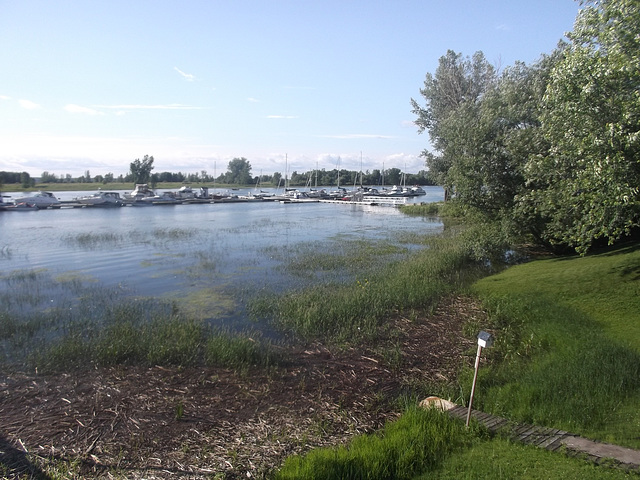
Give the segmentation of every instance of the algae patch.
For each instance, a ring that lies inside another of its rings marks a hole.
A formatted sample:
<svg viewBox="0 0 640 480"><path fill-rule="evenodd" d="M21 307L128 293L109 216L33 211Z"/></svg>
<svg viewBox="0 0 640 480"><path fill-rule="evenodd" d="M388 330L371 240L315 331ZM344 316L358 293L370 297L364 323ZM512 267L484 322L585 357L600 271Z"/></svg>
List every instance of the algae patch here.
<svg viewBox="0 0 640 480"><path fill-rule="evenodd" d="M226 317L234 313L237 309L237 303L233 296L214 288L205 288L193 291L186 294L184 292L173 294L167 297L174 301L178 304L180 310L192 318L201 319L217 318Z"/></svg>

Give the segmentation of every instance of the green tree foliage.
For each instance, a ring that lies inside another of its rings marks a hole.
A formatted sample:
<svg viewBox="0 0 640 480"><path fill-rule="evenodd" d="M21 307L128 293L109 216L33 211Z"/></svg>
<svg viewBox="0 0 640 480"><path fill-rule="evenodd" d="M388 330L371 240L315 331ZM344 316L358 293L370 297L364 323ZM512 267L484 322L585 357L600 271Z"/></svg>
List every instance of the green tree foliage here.
<svg viewBox="0 0 640 480"><path fill-rule="evenodd" d="M130 165L130 171L131 181L136 184L141 183L149 183L151 176L151 171L154 169L153 164L154 160L153 156L145 155L142 161L139 159L134 160Z"/></svg>
<svg viewBox="0 0 640 480"><path fill-rule="evenodd" d="M495 70L486 60L482 52L476 52L472 58L464 57L459 53L449 50L441 59L434 75L427 73L423 87L420 92L426 103L424 107L412 98L413 113L417 115L415 122L421 133L427 130L436 154L426 150L422 153L433 178L440 184L449 189L453 186L448 174L450 169L460 157L460 144L456 142L463 130L468 131L472 125L463 125L465 116L472 114L482 96L495 81Z"/></svg>
<svg viewBox="0 0 640 480"><path fill-rule="evenodd" d="M540 107L550 72L557 59L556 55L546 56L530 67L520 62L506 69L486 91L479 101L462 104L447 122L454 127L448 147L453 153L455 160L447 174L447 179L459 199L466 204L493 215L505 214L514 208L515 200L525 191L525 163L530 155L545 152L548 148L541 131L540 116Z"/></svg>
<svg viewBox="0 0 640 480"><path fill-rule="evenodd" d="M40 181L40 182L45 183L56 183L58 180L55 174L52 174L47 171L45 171L41 174Z"/></svg>
<svg viewBox="0 0 640 480"><path fill-rule="evenodd" d="M235 158L229 162L227 171L224 177L224 182L229 184L246 185L254 183L251 174L251 164L246 158L242 157L240 158Z"/></svg>
<svg viewBox="0 0 640 480"><path fill-rule="evenodd" d="M411 99L419 132L428 131L435 152L423 151L431 177L447 188L461 204L475 208L495 219L511 219L521 232L531 234L540 244L573 248L583 254L599 239L612 243L632 232L640 222L640 5L636 0L584 1L568 44L561 43L557 49L531 66L518 63L498 75L479 52L470 59L450 51L442 57L434 75L427 74L424 86L420 91L426 102L424 107Z"/></svg>
<svg viewBox="0 0 640 480"><path fill-rule="evenodd" d="M579 14L573 31L569 36L571 43L560 63L554 68L544 101L542 121L544 132L551 146L547 154L532 157L527 165L527 175L532 189L524 201L531 211L535 211L545 224L544 236L550 243L571 246L585 253L596 239L605 239L611 244L638 226L640 211L638 188L640 184L640 4L635 0L604 0L590 3Z"/></svg>
<svg viewBox="0 0 640 480"><path fill-rule="evenodd" d="M22 172L20 175L20 182L22 187L25 188L29 188L35 185L35 179L31 178L28 172Z"/></svg>

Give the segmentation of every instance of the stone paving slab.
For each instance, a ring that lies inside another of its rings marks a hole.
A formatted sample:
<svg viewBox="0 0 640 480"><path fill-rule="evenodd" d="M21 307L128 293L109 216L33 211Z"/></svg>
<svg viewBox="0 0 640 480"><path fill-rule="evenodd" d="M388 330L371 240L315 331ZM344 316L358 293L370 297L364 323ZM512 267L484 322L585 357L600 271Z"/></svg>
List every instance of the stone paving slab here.
<svg viewBox="0 0 640 480"><path fill-rule="evenodd" d="M602 459L612 459L620 463L640 468L640 451L633 449L611 444L597 442L576 436L569 436L562 439L562 444L574 451L587 454Z"/></svg>

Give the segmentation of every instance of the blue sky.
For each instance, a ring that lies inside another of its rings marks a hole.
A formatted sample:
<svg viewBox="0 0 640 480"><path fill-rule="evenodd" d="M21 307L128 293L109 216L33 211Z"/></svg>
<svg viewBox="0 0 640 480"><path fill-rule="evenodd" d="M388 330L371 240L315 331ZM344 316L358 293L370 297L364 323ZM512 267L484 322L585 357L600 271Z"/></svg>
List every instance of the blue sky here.
<svg viewBox="0 0 640 480"><path fill-rule="evenodd" d="M285 156L289 172L337 168L360 170L361 157L363 169L398 168L411 174L425 168L419 153L429 147L428 134L417 135L409 99L421 99L419 92L427 72L434 73L440 57L449 49L469 56L480 49L491 63L504 67L519 60L529 63L550 52L571 28L580 6L575 0L462 0L328 1L241 0L211 1L79 0L0 0L0 170L25 171L36 177L44 171L61 175L127 173L131 160L153 154L156 172L169 171L223 173L232 157L246 157L252 165L254 175L285 171Z"/></svg>

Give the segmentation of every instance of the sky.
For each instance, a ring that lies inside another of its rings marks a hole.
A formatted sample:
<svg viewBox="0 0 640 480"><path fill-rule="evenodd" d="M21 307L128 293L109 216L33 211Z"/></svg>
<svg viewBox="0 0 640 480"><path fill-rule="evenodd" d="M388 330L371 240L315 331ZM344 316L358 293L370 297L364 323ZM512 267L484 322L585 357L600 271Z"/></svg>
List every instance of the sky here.
<svg viewBox="0 0 640 480"><path fill-rule="evenodd" d="M211 175L224 173L231 159L243 157L251 163L253 175L340 168L357 171L396 168L411 174L425 169L421 151L431 148L427 132L418 135L410 99L425 103L419 92L427 73L434 73L439 59L450 49L467 56L481 50L489 62L502 69L519 61L530 64L551 51L572 27L581 5L573 0L183 0L0 0L0 170L40 175L45 171L61 176L127 174L131 161L152 154L155 172L206 172Z"/></svg>

